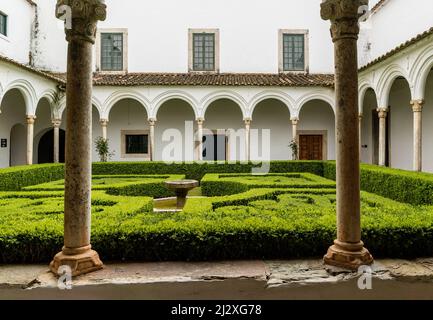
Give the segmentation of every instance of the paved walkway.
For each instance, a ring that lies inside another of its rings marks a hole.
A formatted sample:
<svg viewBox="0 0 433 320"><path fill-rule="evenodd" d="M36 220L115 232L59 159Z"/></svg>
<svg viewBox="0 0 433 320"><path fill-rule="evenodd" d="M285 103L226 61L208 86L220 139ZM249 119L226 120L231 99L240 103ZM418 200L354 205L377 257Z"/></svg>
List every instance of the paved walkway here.
<svg viewBox="0 0 433 320"><path fill-rule="evenodd" d="M433 259L403 260L377 260L372 268L371 289L359 289L359 281L365 287L370 285L365 273L360 281L359 274L336 268L324 266L320 260L268 261L240 261L191 263L183 262L148 263L108 263L102 271L75 278L72 282L72 290L58 290L58 279L50 273L45 265L12 265L0 266L0 299L173 299L177 300L188 299L433 299Z"/></svg>

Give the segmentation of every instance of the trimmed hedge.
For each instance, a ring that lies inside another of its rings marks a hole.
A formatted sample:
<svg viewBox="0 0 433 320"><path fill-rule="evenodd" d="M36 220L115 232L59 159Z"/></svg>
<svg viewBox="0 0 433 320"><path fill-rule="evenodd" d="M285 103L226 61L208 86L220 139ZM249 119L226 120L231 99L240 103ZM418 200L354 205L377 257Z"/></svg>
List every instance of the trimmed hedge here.
<svg viewBox="0 0 433 320"><path fill-rule="evenodd" d="M309 173L291 173L281 174L274 173L263 175L239 174L206 174L201 181L202 194L210 197L228 195L245 192L250 189L259 188L335 188L335 182Z"/></svg>

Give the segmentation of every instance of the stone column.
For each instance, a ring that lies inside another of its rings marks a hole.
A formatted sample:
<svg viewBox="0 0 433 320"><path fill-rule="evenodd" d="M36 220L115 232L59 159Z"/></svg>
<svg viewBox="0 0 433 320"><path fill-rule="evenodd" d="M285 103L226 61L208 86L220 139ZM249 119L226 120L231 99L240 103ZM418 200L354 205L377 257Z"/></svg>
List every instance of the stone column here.
<svg viewBox="0 0 433 320"><path fill-rule="evenodd" d="M300 120L296 117L292 118L291 117L292 131L292 141L295 141L297 145L298 151L297 149L297 154L292 153L292 160L298 160L299 156L299 144L297 134L297 128L299 121Z"/></svg>
<svg viewBox="0 0 433 320"><path fill-rule="evenodd" d="M100 119L100 121L102 132L102 138L105 140L107 140L108 135L107 134L107 129L109 120L107 119Z"/></svg>
<svg viewBox="0 0 433 320"><path fill-rule="evenodd" d="M323 19L331 21L331 33L335 49L336 132L337 137L336 156L337 160L336 169L337 191L337 238L324 257L324 262L331 265L356 270L360 265L371 264L373 259L361 240L360 207L360 172L359 157L358 80L357 42L359 31L358 19L361 15L358 9L363 5L368 5L368 0L324 0L321 5L321 15Z"/></svg>
<svg viewBox="0 0 433 320"><path fill-rule="evenodd" d="M52 272L57 273L60 266L67 265L71 268L73 276L94 271L102 268L103 266L96 251L92 250L90 242L91 208L91 199L92 109L92 61L93 45L95 41L97 21L106 19L106 6L103 0L58 0L56 11L57 17L64 17L64 6L69 6L72 16L71 24L65 23L66 39L68 43L66 100L67 109L66 138L64 232L64 246L62 251L56 255L50 265Z"/></svg>
<svg viewBox="0 0 433 320"><path fill-rule="evenodd" d="M246 161L250 161L250 132L251 124L252 120L249 118L245 119L244 118L245 128L245 151Z"/></svg>
<svg viewBox="0 0 433 320"><path fill-rule="evenodd" d="M413 100L411 102L413 113L413 119L414 123L413 130L414 130L413 135L413 171L422 171L422 111L424 100Z"/></svg>
<svg viewBox="0 0 433 320"><path fill-rule="evenodd" d="M34 125L36 118L36 116L32 115L28 115L26 119L27 123L27 144L26 161L27 165L32 165L33 163L33 152L34 132Z"/></svg>
<svg viewBox="0 0 433 320"><path fill-rule="evenodd" d="M362 126L363 114L361 113L360 112L358 116L359 128L359 152L360 162L362 162L361 158L362 156Z"/></svg>
<svg viewBox="0 0 433 320"><path fill-rule="evenodd" d="M154 161L155 143L155 129L156 119L152 119L152 118L148 120L149 122L150 129L149 132L149 141L150 151L149 149L150 155L150 161Z"/></svg>
<svg viewBox="0 0 433 320"><path fill-rule="evenodd" d="M53 155L54 163L59 163L59 155L60 151L59 142L59 137L61 121L60 119L53 119L52 121L54 133L54 153Z"/></svg>
<svg viewBox="0 0 433 320"><path fill-rule="evenodd" d="M379 108L377 109L379 120L379 165L381 166L385 166L386 164L386 130L387 132L386 123L386 119L388 112L388 108Z"/></svg>
<svg viewBox="0 0 433 320"><path fill-rule="evenodd" d="M198 161L202 161L203 159L203 130L204 120L203 118L199 118L195 121L197 121L197 126L198 128L197 132L198 146Z"/></svg>

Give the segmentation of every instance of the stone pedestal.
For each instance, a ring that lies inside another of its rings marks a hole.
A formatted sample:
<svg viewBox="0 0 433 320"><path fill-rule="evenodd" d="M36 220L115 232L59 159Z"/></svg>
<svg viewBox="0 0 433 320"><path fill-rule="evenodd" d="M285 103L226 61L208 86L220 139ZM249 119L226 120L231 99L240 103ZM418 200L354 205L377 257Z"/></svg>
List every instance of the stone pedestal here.
<svg viewBox="0 0 433 320"><path fill-rule="evenodd" d="M102 138L105 140L107 140L108 135L107 134L108 123L110 121L106 119L101 119L100 121L102 132Z"/></svg>
<svg viewBox="0 0 433 320"><path fill-rule="evenodd" d="M54 163L59 163L59 157L60 149L59 145L60 139L59 139L61 120L59 119L54 119L52 120L54 135L54 146L53 155Z"/></svg>
<svg viewBox="0 0 433 320"><path fill-rule="evenodd" d="M102 0L58 0L57 4L58 8L65 5L71 7L72 19L72 28L68 29L68 24L65 24L66 39L68 44L66 103L67 107L65 173L64 247L60 253L56 255L50 265L52 272L57 273L60 266L65 265L71 267L73 276L101 269L102 264L97 253L91 249L90 240L91 208L91 191L92 99L92 55L96 32L97 21L106 19L106 7ZM62 10L56 10L58 16L63 16Z"/></svg>
<svg viewBox="0 0 433 320"><path fill-rule="evenodd" d="M30 115L26 117L27 127L27 138L26 159L26 164L28 165L32 165L33 163L33 153L34 133L34 125L36 118L36 116Z"/></svg>
<svg viewBox="0 0 433 320"><path fill-rule="evenodd" d="M364 248L361 239L360 208L360 178L359 155L359 129L358 106L358 77L357 44L359 29L358 19L361 15L358 8L368 4L368 0L327 0L321 3L321 14L323 19L331 21L331 33L335 48L336 133L337 137L336 154L337 162L336 169L337 191L337 238L324 257L324 263L349 269L356 269L361 265L373 263L373 259L368 250Z"/></svg>
<svg viewBox="0 0 433 320"><path fill-rule="evenodd" d="M422 112L424 100L415 100L411 102L413 113L413 124L414 122L413 128L414 132L413 133L413 171L422 171Z"/></svg>
<svg viewBox="0 0 433 320"><path fill-rule="evenodd" d="M245 153L246 161L250 161L250 132L251 124L252 120L248 118L244 120L245 126Z"/></svg>
<svg viewBox="0 0 433 320"><path fill-rule="evenodd" d="M386 164L386 134L387 130L386 125L386 119L388 112L388 108L379 108L377 109L379 120L379 165L381 166L385 166Z"/></svg>
<svg viewBox="0 0 433 320"><path fill-rule="evenodd" d="M156 119L149 119L149 128L150 126L149 135L149 141L150 151L149 149L150 157L150 161L154 161L155 157L154 158L155 150L155 129Z"/></svg>

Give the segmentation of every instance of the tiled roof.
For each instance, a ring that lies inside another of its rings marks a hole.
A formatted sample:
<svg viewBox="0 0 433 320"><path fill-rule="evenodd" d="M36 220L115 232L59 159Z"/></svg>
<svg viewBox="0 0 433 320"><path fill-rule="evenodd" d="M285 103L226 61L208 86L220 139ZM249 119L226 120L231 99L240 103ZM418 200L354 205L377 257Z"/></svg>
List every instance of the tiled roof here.
<svg viewBox="0 0 433 320"><path fill-rule="evenodd" d="M65 80L63 76L57 75L53 73L44 71L16 61L7 57L0 55L0 61L2 61L21 68L41 76L60 83L65 83Z"/></svg>
<svg viewBox="0 0 433 320"><path fill-rule="evenodd" d="M377 64L385 60L401 51L418 42L433 34L433 27L428 30L422 33L407 41L395 48L383 55L370 62L359 69L360 72L365 70L372 66Z"/></svg>
<svg viewBox="0 0 433 320"><path fill-rule="evenodd" d="M300 87L313 86L332 87L334 84L334 75L330 74L277 74L255 73L232 73L212 74L178 73L130 73L118 75L98 73L94 74L94 84L97 86L189 86L271 86Z"/></svg>

